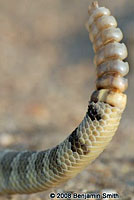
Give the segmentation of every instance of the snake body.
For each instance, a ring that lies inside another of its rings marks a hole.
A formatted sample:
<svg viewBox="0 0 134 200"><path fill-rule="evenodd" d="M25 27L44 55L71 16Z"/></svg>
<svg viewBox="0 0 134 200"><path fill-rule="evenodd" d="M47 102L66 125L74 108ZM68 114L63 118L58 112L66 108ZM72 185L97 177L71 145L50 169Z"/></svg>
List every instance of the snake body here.
<svg viewBox="0 0 134 200"><path fill-rule="evenodd" d="M94 2L89 8L89 28L90 38L93 44L96 55L95 56L95 63L97 66L97 72L96 91L91 96L89 103L87 112L83 120L77 128L62 142L54 148L42 151L24 151L20 152L12 150L6 150L0 151L0 194L10 194L21 193L19 194L33 193L46 190L52 187L54 187L67 180L73 177L90 163L98 157L100 153L104 150L111 140L117 129L124 109L126 104L126 95L122 93L127 87L127 80L122 77L128 73L128 64L122 61L127 55L127 51L125 45L119 43L122 38L122 32L116 27L117 25L114 17L110 15L110 11L103 7L99 7L97 2Z"/></svg>

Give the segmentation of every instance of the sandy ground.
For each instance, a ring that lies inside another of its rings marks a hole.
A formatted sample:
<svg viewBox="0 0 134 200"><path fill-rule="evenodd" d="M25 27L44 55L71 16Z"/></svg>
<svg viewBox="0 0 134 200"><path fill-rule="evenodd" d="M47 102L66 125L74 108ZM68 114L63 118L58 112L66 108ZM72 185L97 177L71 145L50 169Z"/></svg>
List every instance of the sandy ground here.
<svg viewBox="0 0 134 200"><path fill-rule="evenodd" d="M0 0L0 85L0 148L29 149L45 149L54 146L64 139L80 122L83 118L87 108L87 104L91 93L94 89L95 85L95 68L93 65L93 53L86 29L85 24L88 18L88 5L93 1L87 0L13 0ZM0 196L0 200L5 200L9 199L16 200L45 200L49 199L49 195L52 191L57 192L71 191L79 193L86 192L100 192L106 189L111 189L117 191L120 195L120 199L127 200L134 200L134 108L133 102L134 96L134 70L133 68L134 58L133 54L134 50L134 0L123 0L113 1L99 0L100 4L109 8L116 17L124 34L124 41L128 47L129 55L128 60L130 64L130 72L128 76L129 82L129 87L127 91L128 97L128 103L119 128L116 135L109 146L98 159L85 170L73 179L56 189L33 195L17 195L9 197Z"/></svg>

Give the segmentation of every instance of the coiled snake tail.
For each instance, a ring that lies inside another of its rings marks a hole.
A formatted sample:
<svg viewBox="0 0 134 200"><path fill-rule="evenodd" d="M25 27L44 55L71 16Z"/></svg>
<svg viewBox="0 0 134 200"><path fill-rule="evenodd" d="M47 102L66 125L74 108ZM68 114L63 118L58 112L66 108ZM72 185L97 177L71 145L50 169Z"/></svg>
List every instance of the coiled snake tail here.
<svg viewBox="0 0 134 200"><path fill-rule="evenodd" d="M59 184L69 179L74 176L99 156L99 155L106 147L111 140L117 129L124 109L126 104L126 95L122 93L127 87L127 81L124 77L128 72L128 64L122 61L127 55L127 50L124 44L119 43L122 38L122 33L118 27L117 29L117 23L115 19L107 8L99 7L97 2L94 2L89 8L89 28L90 38L93 44L95 54L95 58L94 60L97 67L97 73L96 90L92 95L89 103L87 112L83 120L77 128L61 143L54 148L43 151L23 151L23 152L4 150L0 152L0 194L32 193L46 190Z"/></svg>

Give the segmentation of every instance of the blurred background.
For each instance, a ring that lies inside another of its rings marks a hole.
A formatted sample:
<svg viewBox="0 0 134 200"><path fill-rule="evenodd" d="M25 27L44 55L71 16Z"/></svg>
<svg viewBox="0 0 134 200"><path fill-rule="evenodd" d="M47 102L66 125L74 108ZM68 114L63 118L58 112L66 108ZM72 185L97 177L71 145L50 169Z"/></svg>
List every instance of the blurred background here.
<svg viewBox="0 0 134 200"><path fill-rule="evenodd" d="M92 1L86 0L11 0L0 0L0 99L0 148L31 149L42 149L50 148L66 138L71 131L80 123L84 116L87 109L88 101L91 93L95 87L95 68L93 65L93 52L85 25L88 19L88 6ZM128 48L129 55L127 60L130 65L130 72L128 76L129 82L129 87L127 91L128 97L128 103L119 128L116 135L107 149L95 162L75 178L66 183L54 191L71 191L80 192L85 191L100 192L104 189L111 189L115 190L121 195L121 199L128 200L134 199L134 103L134 70L133 66L134 60L134 0L120 0L116 1L100 0L99 4L103 6L108 7L116 18L119 26L122 30L124 34L124 41ZM10 199L17 200L48 199L50 192L55 190L51 190L40 194L16 196L11 197ZM8 197L0 197L0 200L8 199Z"/></svg>

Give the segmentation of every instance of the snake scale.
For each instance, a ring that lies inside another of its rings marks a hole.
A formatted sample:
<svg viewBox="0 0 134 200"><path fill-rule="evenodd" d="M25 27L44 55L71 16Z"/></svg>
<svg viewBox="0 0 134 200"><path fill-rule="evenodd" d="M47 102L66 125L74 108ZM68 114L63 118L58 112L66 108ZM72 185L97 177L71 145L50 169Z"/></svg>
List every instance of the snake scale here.
<svg viewBox="0 0 134 200"><path fill-rule="evenodd" d="M95 55L94 62L97 67L97 72L96 89L91 96L89 103L87 112L83 120L77 128L62 142L54 148L42 151L24 151L20 152L13 150L6 150L0 151L0 194L13 194L18 193L22 194L40 192L56 186L65 181L73 177L90 163L97 158L110 142L118 127L121 117L126 105L127 97L123 92L126 90L128 83L124 76L128 73L129 69L128 63L123 61L127 56L127 50L125 44L121 43L120 42L123 36L121 30L117 27L117 23L114 17L111 15L110 10L104 7L100 7L96 1L88 8L89 17L88 26L90 39L93 44Z"/></svg>

